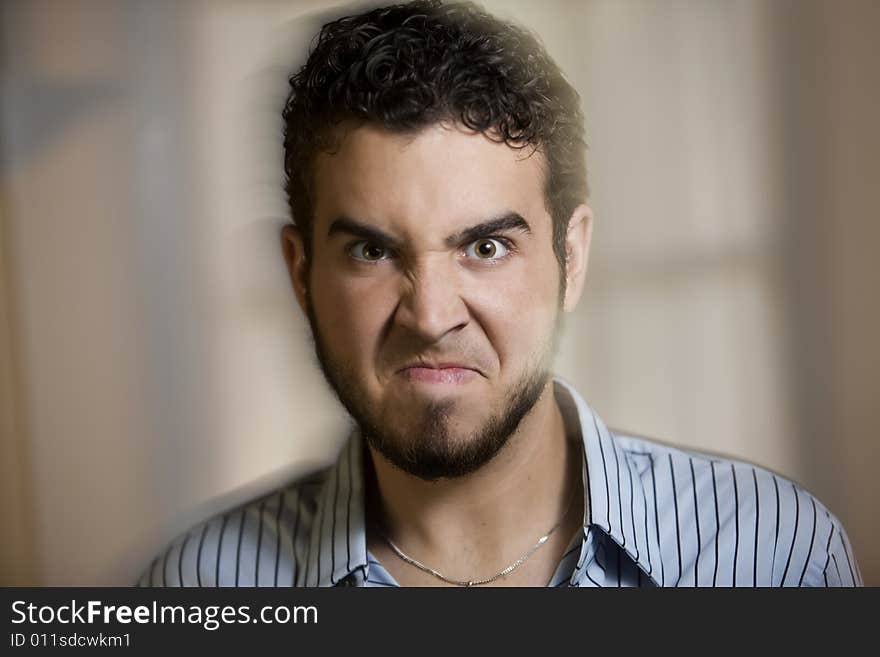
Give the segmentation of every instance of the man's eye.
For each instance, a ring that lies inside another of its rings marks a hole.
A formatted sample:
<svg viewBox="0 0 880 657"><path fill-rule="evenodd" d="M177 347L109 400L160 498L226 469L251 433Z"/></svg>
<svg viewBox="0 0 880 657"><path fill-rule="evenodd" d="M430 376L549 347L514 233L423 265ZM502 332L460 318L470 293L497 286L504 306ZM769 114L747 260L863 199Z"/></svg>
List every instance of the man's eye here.
<svg viewBox="0 0 880 657"><path fill-rule="evenodd" d="M496 260L501 258L508 254L509 249L501 240L493 238L485 238L476 240L468 245L466 249L466 254L470 257L483 260Z"/></svg>
<svg viewBox="0 0 880 657"><path fill-rule="evenodd" d="M389 254L387 249L374 243L367 241L360 241L353 244L349 247L349 254L357 260L372 262L380 261L388 258Z"/></svg>

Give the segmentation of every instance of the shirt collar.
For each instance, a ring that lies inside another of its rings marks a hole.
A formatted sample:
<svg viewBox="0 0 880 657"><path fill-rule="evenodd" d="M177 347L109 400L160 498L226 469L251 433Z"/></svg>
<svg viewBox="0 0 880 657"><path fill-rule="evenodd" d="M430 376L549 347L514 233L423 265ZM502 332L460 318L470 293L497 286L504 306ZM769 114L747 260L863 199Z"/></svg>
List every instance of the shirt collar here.
<svg viewBox="0 0 880 657"><path fill-rule="evenodd" d="M594 528L609 536L651 579L659 583L652 573L660 571L659 564L660 547L656 537L650 537L646 493L642 479L638 474L638 465L622 448L614 435L571 385L559 377L554 377L554 392L567 426L579 428L583 444L584 512L584 527L579 565L585 559L589 529ZM309 545L304 582L308 585L325 587L337 585L360 569L368 567L365 525L363 459L363 442L359 431L355 430L321 486ZM576 578L585 575L581 568Z"/></svg>
<svg viewBox="0 0 880 657"><path fill-rule="evenodd" d="M584 533L579 564L583 563L587 553L586 543L589 529L594 528L607 535L659 586L659 581L654 574L660 571L660 550L656 535L652 536L649 527L655 524L649 521L646 490L639 474L640 465L620 444L617 438L571 385L559 377L554 377L556 399L568 427L579 426L584 448L582 465L585 495ZM583 578L586 572L581 568L575 577Z"/></svg>
<svg viewBox="0 0 880 657"><path fill-rule="evenodd" d="M363 456L363 446L359 431L355 430L324 480L318 496L303 581L306 586L328 587L337 585L358 570L367 568L367 554L364 505L365 499Z"/></svg>

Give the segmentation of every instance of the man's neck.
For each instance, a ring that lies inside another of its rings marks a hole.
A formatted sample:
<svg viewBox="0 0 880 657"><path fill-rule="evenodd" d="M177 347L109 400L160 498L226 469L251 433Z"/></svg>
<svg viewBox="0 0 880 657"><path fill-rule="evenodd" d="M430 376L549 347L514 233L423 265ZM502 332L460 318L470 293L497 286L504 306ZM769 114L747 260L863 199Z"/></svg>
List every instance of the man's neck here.
<svg viewBox="0 0 880 657"><path fill-rule="evenodd" d="M401 471L371 449L368 462L367 511L370 544L389 555L377 533L382 532L410 556L452 577L467 579L491 575L509 565L559 522L552 538L530 560L536 565L522 568L524 574L531 573L540 579L555 563L583 516L580 451L576 442L568 439L564 422L553 393L553 382L549 381L541 397L502 450L491 461L474 473L463 477L427 482ZM415 574L411 566L399 570L402 562L394 562L400 573ZM536 570L542 562L549 559L541 571Z"/></svg>

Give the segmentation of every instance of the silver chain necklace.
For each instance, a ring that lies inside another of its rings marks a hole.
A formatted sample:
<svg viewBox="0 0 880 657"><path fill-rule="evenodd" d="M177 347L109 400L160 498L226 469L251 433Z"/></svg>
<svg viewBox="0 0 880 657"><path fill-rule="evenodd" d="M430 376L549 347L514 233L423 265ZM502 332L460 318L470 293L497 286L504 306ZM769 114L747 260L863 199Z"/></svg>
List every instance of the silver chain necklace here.
<svg viewBox="0 0 880 657"><path fill-rule="evenodd" d="M460 580L448 577L408 556L387 536L382 532L378 532L400 559L409 564L447 583L464 587L476 586L490 583L513 572L536 552L541 546L545 544L553 533L562 523L569 512L578 487L574 487L565 511L557 523L520 557L511 564L491 577L471 580Z"/></svg>

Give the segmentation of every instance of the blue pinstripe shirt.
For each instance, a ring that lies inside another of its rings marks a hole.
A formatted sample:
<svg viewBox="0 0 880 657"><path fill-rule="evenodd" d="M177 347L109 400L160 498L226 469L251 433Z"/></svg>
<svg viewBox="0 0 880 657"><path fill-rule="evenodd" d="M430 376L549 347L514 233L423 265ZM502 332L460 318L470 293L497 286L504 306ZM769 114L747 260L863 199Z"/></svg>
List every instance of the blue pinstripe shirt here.
<svg viewBox="0 0 880 657"><path fill-rule="evenodd" d="M858 586L863 583L847 536L839 521L811 494L787 479L751 464L728 460L611 432L570 385L558 378L554 380L556 398L568 426L579 426L583 443L584 525L571 541L552 578L550 586ZM143 586L398 586L394 579L367 549L364 511L363 444L356 431L333 466L263 497L216 516L179 537L151 563L138 582Z"/></svg>

